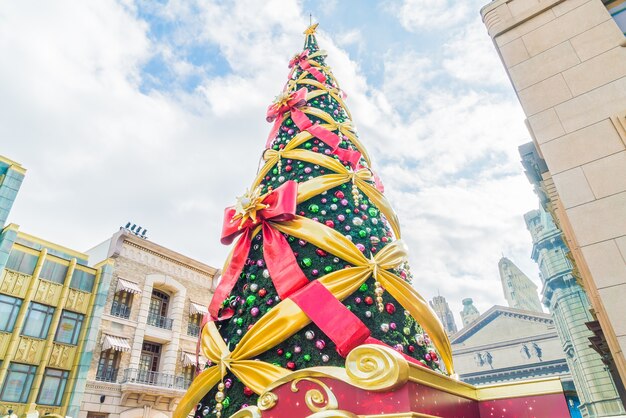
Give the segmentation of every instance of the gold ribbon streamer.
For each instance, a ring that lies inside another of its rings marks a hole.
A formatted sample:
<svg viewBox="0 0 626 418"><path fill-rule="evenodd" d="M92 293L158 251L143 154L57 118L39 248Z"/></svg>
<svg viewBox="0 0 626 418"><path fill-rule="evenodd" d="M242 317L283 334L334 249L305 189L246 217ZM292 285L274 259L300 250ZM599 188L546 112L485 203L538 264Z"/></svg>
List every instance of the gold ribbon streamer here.
<svg viewBox="0 0 626 418"><path fill-rule="evenodd" d="M335 87L331 87L325 84L321 83L316 80L307 78L300 78L294 82L297 84L307 84L317 88L319 92L315 97L322 95L326 93L330 94L342 107L346 112L349 118L352 119L351 113L342 98L339 89Z"/></svg>
<svg viewBox="0 0 626 418"><path fill-rule="evenodd" d="M273 227L280 231L304 240L354 265L364 267L371 267L375 278L380 281L383 286L401 305L405 307L420 324L433 341L449 373L453 373L452 355L449 341L441 324L432 310L420 295L407 282L395 275L386 271L387 269L397 267L407 256L406 248L401 240L394 241L386 246L374 257L374 261L367 259L350 240L335 230L304 217L296 216L295 220L279 223L273 223ZM350 271L359 268L354 267L340 271ZM330 274L319 279L323 283ZM355 277L351 277L350 281L356 282ZM363 283L361 282L356 285L355 290ZM329 288L336 297L339 296ZM355 270L356 275L361 271Z"/></svg>

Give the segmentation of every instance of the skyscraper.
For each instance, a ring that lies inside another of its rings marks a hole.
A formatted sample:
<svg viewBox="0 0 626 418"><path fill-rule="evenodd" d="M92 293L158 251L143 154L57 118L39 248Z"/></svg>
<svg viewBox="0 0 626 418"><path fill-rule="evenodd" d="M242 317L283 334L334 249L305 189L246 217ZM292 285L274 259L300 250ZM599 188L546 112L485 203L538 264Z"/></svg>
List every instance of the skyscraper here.
<svg viewBox="0 0 626 418"><path fill-rule="evenodd" d="M449 335L453 334L457 332L457 327L454 318L453 314L446 300L443 296L435 296L429 303L439 318L443 325L446 332Z"/></svg>
<svg viewBox="0 0 626 418"><path fill-rule="evenodd" d="M588 343L592 334L586 326L586 322L593 321L587 296L572 274L572 265L566 254L570 252L562 240L560 230L556 227L548 213L541 209L529 212L524 215L525 221L533 241L532 259L538 264L543 285L543 302L551 312L574 382L581 403L579 407L584 417L611 416L622 412L621 403L612 378L599 356Z"/></svg>
<svg viewBox="0 0 626 418"><path fill-rule="evenodd" d="M480 314L476 307L473 304L473 298L466 298L462 300L463 309L460 313L462 319L463 325L463 329L470 324L480 316Z"/></svg>
<svg viewBox="0 0 626 418"><path fill-rule="evenodd" d="M593 308L595 320L596 345L606 359L609 367L621 376L621 381L626 382L626 336L624 295L626 291L626 111L626 53L624 33L626 29L624 2L620 0L544 0L495 0L487 3L481 10L482 18L508 74L527 119L526 125L545 168L538 173L536 180L545 186L545 204L563 234L579 272L579 278Z"/></svg>
<svg viewBox="0 0 626 418"><path fill-rule="evenodd" d="M502 257L498 264L500 277L505 298L510 307L529 311L542 312L541 305L537 291L537 287L509 258Z"/></svg>

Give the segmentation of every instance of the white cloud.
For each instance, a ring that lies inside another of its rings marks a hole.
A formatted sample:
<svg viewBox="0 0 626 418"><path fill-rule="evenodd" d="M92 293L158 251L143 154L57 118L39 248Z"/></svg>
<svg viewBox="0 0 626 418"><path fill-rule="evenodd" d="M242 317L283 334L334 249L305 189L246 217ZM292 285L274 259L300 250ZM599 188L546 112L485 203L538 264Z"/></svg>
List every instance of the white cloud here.
<svg viewBox="0 0 626 418"><path fill-rule="evenodd" d="M484 85L499 85L509 87L509 80L489 36L486 35L486 29L477 15L469 24L456 31L449 41L443 45L444 56L442 66L450 75L463 82Z"/></svg>
<svg viewBox="0 0 626 418"><path fill-rule="evenodd" d="M405 29L412 32L416 32L427 29L443 29L451 27L463 21L470 12L470 8L467 2L461 2L450 0L404 0L400 7L395 7L395 11L400 22Z"/></svg>
<svg viewBox="0 0 626 418"><path fill-rule="evenodd" d="M302 29L309 21L297 1L215 3L172 1L163 6L146 2L155 14L176 23L173 34L160 42L149 38L147 23L137 17L133 2L63 3L13 2L0 9L0 53L6 65L0 66L0 136L3 154L24 164L29 170L11 216L24 230L69 246L84 250L108 236L129 219L148 228L152 240L220 267L227 250L218 243L222 211L252 181L269 127L264 118L265 109L287 78L287 59L302 46ZM482 77L484 73L501 71L479 26L467 26L441 47L441 55L426 57L415 51L402 54L392 51L384 57L384 81L381 86L370 85L360 66L340 46L353 45L358 30L350 28L334 42L322 31L318 38L344 91L358 129L388 189L387 195L398 212L411 253L416 288L428 298L440 291L458 313L461 297L473 297L482 311L502 299L497 281L497 260L503 250L527 272L535 271L527 256L531 245L520 214L536 206L531 189L521 173L516 148L526 137L522 113L513 96L484 92L501 86L502 79ZM231 70L222 76L204 76L196 92L140 92L141 66L157 53L163 56L178 75L201 74L177 52L180 46L205 43L215 45ZM402 23L412 28L442 27L463 21L471 6L442 1L405 1Z"/></svg>

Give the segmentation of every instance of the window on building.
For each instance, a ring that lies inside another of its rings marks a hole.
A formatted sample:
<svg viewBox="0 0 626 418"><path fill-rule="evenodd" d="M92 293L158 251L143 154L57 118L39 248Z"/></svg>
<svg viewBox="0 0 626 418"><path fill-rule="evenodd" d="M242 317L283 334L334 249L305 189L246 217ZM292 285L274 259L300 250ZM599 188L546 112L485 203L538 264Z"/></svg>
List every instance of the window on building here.
<svg viewBox="0 0 626 418"><path fill-rule="evenodd" d="M152 293L150 303L147 320L148 325L171 330L172 328L172 319L167 318L169 302L169 295L161 291L154 289Z"/></svg>
<svg viewBox="0 0 626 418"><path fill-rule="evenodd" d="M55 340L57 342L74 345L77 345L79 336L82 326L84 315L64 310L62 313L58 328L56 333Z"/></svg>
<svg viewBox="0 0 626 418"><path fill-rule="evenodd" d="M611 16L618 26L622 32L626 35L626 0L603 0L603 1Z"/></svg>
<svg viewBox="0 0 626 418"><path fill-rule="evenodd" d="M36 338L46 339L47 337L51 321L55 308L45 305L33 302L31 302L28 311L22 333L22 335L28 336Z"/></svg>
<svg viewBox="0 0 626 418"><path fill-rule="evenodd" d="M189 386L194 379L196 374L196 367L192 365L193 366L188 366L183 368L183 376L184 382L183 384L185 389Z"/></svg>
<svg viewBox="0 0 626 418"><path fill-rule="evenodd" d="M195 337L199 336L200 330L200 325L202 321L202 315L200 314L194 314L189 316L188 330L187 334Z"/></svg>
<svg viewBox="0 0 626 418"><path fill-rule="evenodd" d="M46 259L43 264L39 277L56 283L63 284L65 280L67 274L68 266Z"/></svg>
<svg viewBox="0 0 626 418"><path fill-rule="evenodd" d="M95 275L91 273L85 271L79 270L78 268L74 270L70 284L70 287L75 289L82 290L88 292L92 292L95 280Z"/></svg>
<svg viewBox="0 0 626 418"><path fill-rule="evenodd" d="M17 316L20 308L22 304L22 300L20 299L5 295L0 294L0 331L8 332L12 332L14 327Z"/></svg>
<svg viewBox="0 0 626 418"><path fill-rule="evenodd" d="M35 269L38 260L38 256L17 250L12 250L7 261L6 268L12 270L20 272L25 274L32 275Z"/></svg>
<svg viewBox="0 0 626 418"><path fill-rule="evenodd" d="M121 352L113 349L102 351L98 366L96 377L96 380L109 382L113 382L117 381L118 370L121 354Z"/></svg>
<svg viewBox="0 0 626 418"><path fill-rule="evenodd" d="M132 305L133 294L129 292L123 291L119 291L115 293L111 308L111 315L119 317L128 319L130 316L131 305Z"/></svg>
<svg viewBox="0 0 626 418"><path fill-rule="evenodd" d="M36 370L36 366L16 363L11 363L8 369L4 384L0 393L0 400L7 402L11 402L26 403L28 398Z"/></svg>
<svg viewBox="0 0 626 418"><path fill-rule="evenodd" d="M60 406L67 382L69 371L50 369L46 368L38 398L38 403L43 405Z"/></svg>

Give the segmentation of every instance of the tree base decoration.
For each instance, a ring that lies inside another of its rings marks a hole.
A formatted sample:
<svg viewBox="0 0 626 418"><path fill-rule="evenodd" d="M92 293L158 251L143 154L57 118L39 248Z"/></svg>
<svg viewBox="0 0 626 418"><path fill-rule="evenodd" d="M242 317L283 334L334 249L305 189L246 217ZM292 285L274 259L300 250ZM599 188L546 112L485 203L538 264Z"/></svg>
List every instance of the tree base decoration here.
<svg viewBox="0 0 626 418"><path fill-rule="evenodd" d="M292 372L269 385L260 397L256 406L250 406L233 414L230 418L364 418L385 417L404 418L569 418L570 416L559 378L552 378L488 386L478 388L424 368L408 361L394 350L378 345L361 345L350 352L346 359L345 368L333 367L315 367Z"/></svg>

